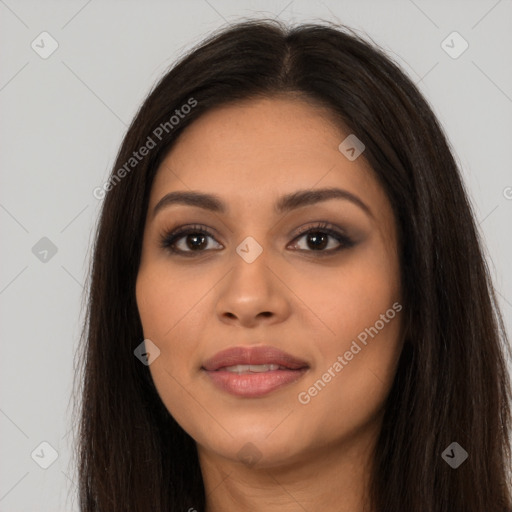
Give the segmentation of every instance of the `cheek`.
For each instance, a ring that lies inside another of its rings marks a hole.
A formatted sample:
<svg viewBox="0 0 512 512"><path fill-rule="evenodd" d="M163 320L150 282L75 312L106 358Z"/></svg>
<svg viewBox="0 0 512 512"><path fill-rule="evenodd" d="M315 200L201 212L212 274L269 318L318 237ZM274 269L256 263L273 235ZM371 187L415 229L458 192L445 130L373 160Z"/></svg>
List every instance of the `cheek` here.
<svg viewBox="0 0 512 512"><path fill-rule="evenodd" d="M304 302L311 313L310 326L315 328L315 345L325 361L337 354L342 353L349 349L352 341L362 332L378 323L379 339L389 338L390 343L384 342L380 343L380 350L385 350L397 336L398 321L395 317L395 311L391 309L389 317L385 317L383 325L381 318L391 308L394 303L400 300L399 271L395 258L382 250L382 248L368 247L366 251L361 251L349 258L339 267L320 267L313 273L304 271L298 276L292 287L299 297L304 297Z"/></svg>
<svg viewBox="0 0 512 512"><path fill-rule="evenodd" d="M197 352L197 343L193 340L199 340L200 322L197 309L193 307L204 293L199 284L174 274L170 276L165 266L152 263L151 268L141 267L137 280L136 291L137 303L145 338L151 339L160 349L160 355L149 366L150 373L160 398L171 415L186 425L195 425L194 418L199 412L193 410L187 392L193 385L193 376L190 369Z"/></svg>
<svg viewBox="0 0 512 512"><path fill-rule="evenodd" d="M191 313L204 291L204 281L191 279L182 272L169 272L169 265L164 262L156 261L141 267L137 278L136 291L137 304L145 336L153 337L163 343L174 337L174 333L181 323L187 323L189 314Z"/></svg>
<svg viewBox="0 0 512 512"><path fill-rule="evenodd" d="M200 318L198 318L198 308L194 307L205 292L199 281L182 278L174 272L171 276L166 265L152 264L150 268L141 267L137 280L136 289L137 304L141 320L144 336L154 342L160 350L160 356L149 366L158 389L159 384L169 380L173 382L173 377L185 386L186 372L186 362L190 371L190 364L193 359L197 344L194 340L200 340Z"/></svg>
<svg viewBox="0 0 512 512"><path fill-rule="evenodd" d="M390 327L398 323L395 319L395 312L392 308L393 303L399 299L399 291L395 281L391 274L381 272L377 269L366 267L362 269L355 269L341 281L338 287L338 299L336 303L337 307L330 312L330 320L335 334L332 339L337 338L341 344L337 349L349 348L345 345L375 325L380 332L387 332L386 337L393 338ZM330 344L331 349L336 345ZM359 338L364 340L364 335Z"/></svg>
<svg viewBox="0 0 512 512"><path fill-rule="evenodd" d="M391 306L389 310L394 318L382 326L374 320L351 327L349 332L340 334L328 347L324 347L324 356L318 366L300 389L297 400L307 418L314 418L309 425L315 437L327 439L337 438L342 431L347 436L370 427L381 412L393 381L400 352L401 345L399 341L400 325L400 315Z"/></svg>
<svg viewBox="0 0 512 512"><path fill-rule="evenodd" d="M338 270L329 269L329 274L317 276L315 293L308 293L308 304L325 325L315 336L314 343L319 355L317 364L303 386L298 400L314 418L322 418L333 435L340 426L347 431L357 425L362 425L376 414L385 400L393 380L401 347L400 333L402 305L400 301L399 271L396 259L385 252L371 251L359 253L358 258ZM374 254L382 254L381 258L376 258Z"/></svg>

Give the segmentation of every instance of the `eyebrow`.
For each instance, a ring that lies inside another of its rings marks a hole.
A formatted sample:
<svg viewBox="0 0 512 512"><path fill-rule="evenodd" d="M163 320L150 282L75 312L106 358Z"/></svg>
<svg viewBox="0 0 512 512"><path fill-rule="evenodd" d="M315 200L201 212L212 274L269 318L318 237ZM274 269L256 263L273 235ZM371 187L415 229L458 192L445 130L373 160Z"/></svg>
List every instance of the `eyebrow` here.
<svg viewBox="0 0 512 512"><path fill-rule="evenodd" d="M283 196L276 202L274 209L277 214L282 214L298 208L333 199L336 199L349 201L356 205L372 218L373 216L371 210L359 197L346 190L338 188L325 188L321 189L300 190ZM178 204L192 206L223 214L227 213L228 208L219 196L212 194L204 193L196 191L175 191L167 194L159 200L153 210L153 218L161 210L172 205Z"/></svg>

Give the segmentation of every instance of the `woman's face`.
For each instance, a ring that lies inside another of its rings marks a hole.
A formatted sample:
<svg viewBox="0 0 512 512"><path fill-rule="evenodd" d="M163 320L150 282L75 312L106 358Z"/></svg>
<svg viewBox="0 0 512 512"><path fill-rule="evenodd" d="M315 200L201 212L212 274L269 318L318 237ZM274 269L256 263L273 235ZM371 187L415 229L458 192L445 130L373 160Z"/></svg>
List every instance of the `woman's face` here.
<svg viewBox="0 0 512 512"><path fill-rule="evenodd" d="M349 133L343 133L323 111L297 99L283 97L253 100L222 107L206 113L186 129L159 168L151 191L136 289L137 302L145 338L151 340L161 352L148 367L160 396L171 415L197 441L200 454L269 467L304 460L316 453L329 454L355 445L354 440L374 437L379 425L383 404L392 383L400 350L401 297L395 223L391 206L364 159L351 149L350 139L339 149ZM231 358L208 364L213 355L233 347L250 349ZM184 202L166 195L177 192L210 195L216 198ZM249 351L258 347L273 347L294 357L295 365L265 349L258 357ZM181 227L190 228L191 234L169 236ZM337 195L319 191L339 189ZM250 362L259 366L235 366Z"/></svg>

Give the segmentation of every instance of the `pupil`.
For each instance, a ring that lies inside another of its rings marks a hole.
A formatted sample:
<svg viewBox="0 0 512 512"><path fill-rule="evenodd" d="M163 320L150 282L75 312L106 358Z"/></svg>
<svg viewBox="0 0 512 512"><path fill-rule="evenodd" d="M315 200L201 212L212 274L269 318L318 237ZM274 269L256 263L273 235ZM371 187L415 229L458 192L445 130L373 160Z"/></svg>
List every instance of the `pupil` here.
<svg viewBox="0 0 512 512"><path fill-rule="evenodd" d="M316 249L323 248L327 245L327 237L325 234L321 233L310 233L308 242L314 241L312 247Z"/></svg>
<svg viewBox="0 0 512 512"><path fill-rule="evenodd" d="M205 243L206 238L204 235L198 234L191 234L190 236L189 234L187 239L188 241L192 240L197 241L198 239L202 239L202 243L196 244L194 242L190 243L188 243L189 248L193 250L202 249L205 245L206 247L206 241Z"/></svg>

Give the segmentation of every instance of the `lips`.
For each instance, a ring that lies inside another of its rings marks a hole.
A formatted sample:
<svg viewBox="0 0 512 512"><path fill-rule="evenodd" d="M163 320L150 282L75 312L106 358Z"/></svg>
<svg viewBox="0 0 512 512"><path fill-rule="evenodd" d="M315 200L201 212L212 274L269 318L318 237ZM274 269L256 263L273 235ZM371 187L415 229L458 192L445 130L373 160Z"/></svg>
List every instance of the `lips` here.
<svg viewBox="0 0 512 512"><path fill-rule="evenodd" d="M262 397L276 390L296 382L308 371L309 366L306 362L276 348L268 346L260 346L258 347L234 347L220 352L211 358L204 362L202 369L209 377L211 382L220 390L240 398L257 398Z"/></svg>
<svg viewBox="0 0 512 512"><path fill-rule="evenodd" d="M277 365L285 369L296 370L309 367L306 362L274 347L268 346L254 346L252 347L233 347L219 352L203 363L203 369L210 371L216 371L228 367L240 365Z"/></svg>

